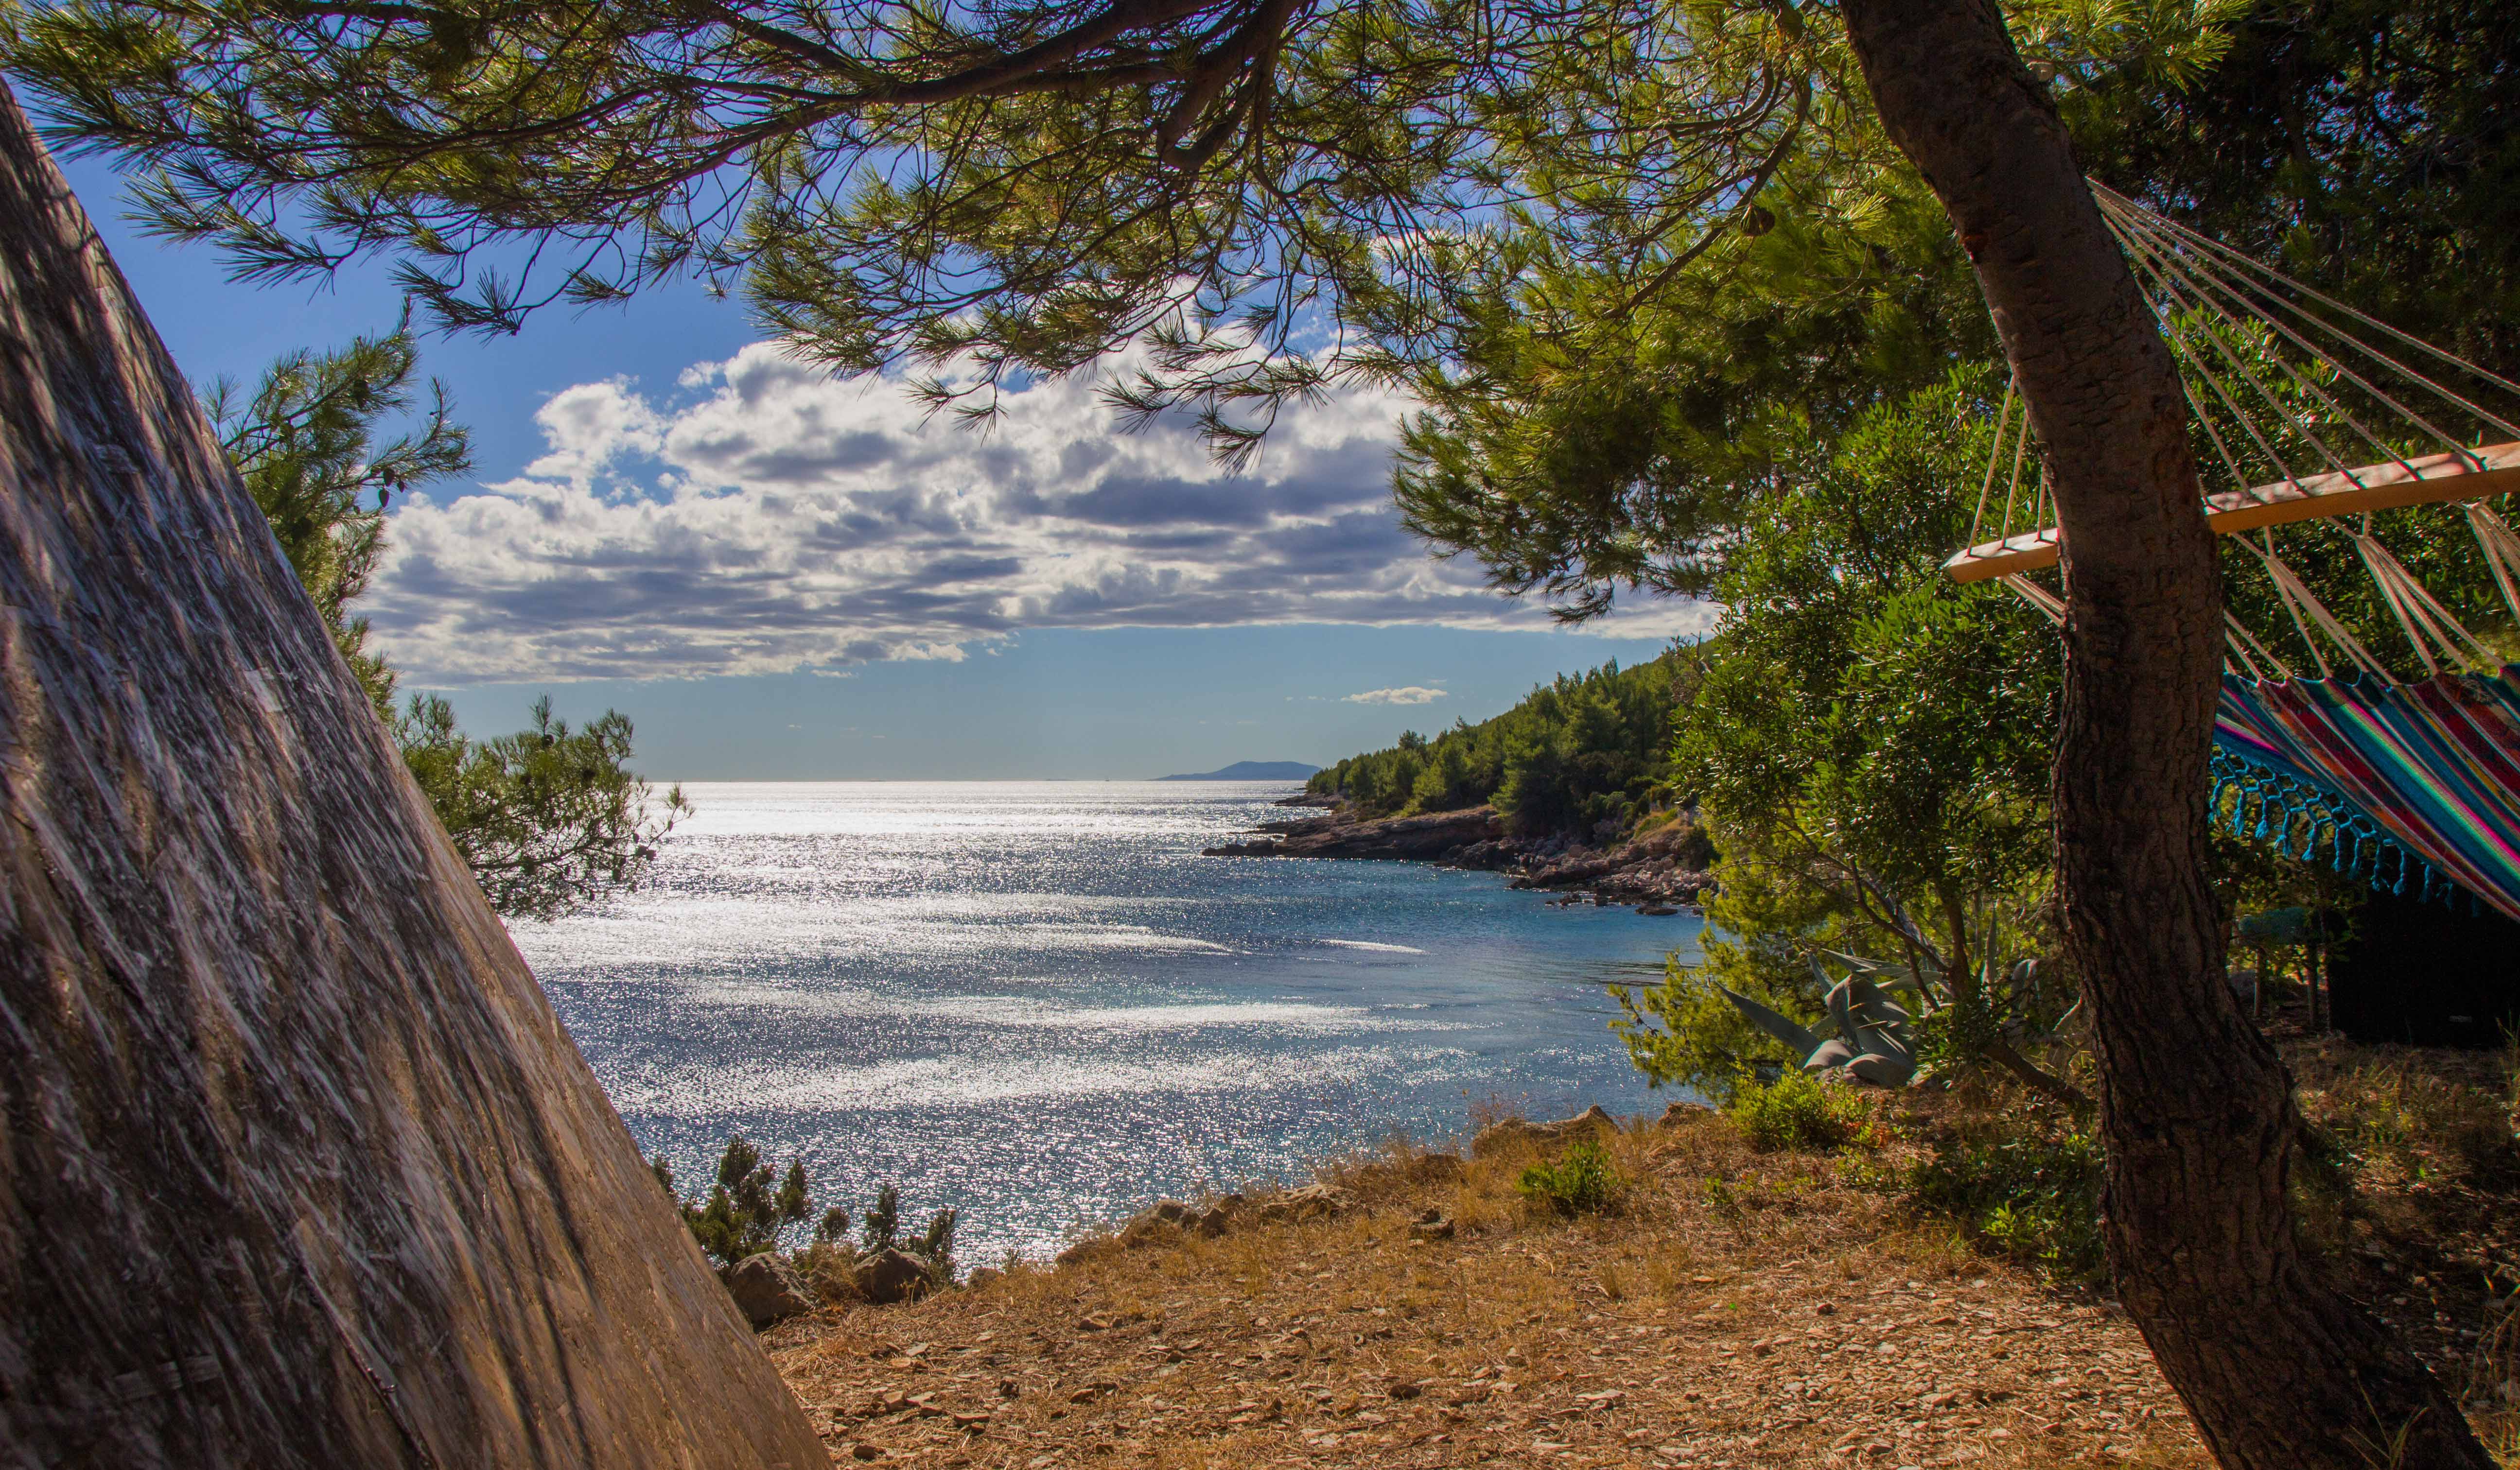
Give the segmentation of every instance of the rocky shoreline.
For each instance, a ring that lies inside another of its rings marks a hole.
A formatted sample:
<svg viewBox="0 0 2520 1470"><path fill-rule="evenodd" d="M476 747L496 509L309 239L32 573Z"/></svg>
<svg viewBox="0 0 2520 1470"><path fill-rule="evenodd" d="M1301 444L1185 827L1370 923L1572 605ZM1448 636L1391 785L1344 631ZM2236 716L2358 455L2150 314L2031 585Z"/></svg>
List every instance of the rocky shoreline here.
<svg viewBox="0 0 2520 1470"><path fill-rule="evenodd" d="M1439 866L1513 874L1511 887L1568 893L1557 902L1635 906L1649 915L1690 911L1715 882L1705 869L1712 853L1701 831L1684 816L1640 836L1594 846L1567 834L1531 839L1508 834L1493 806L1364 821L1345 812L1268 823L1253 828L1254 838L1204 849L1205 856L1305 858L1425 862ZM1280 802L1282 806L1317 807L1329 799L1305 795Z"/></svg>

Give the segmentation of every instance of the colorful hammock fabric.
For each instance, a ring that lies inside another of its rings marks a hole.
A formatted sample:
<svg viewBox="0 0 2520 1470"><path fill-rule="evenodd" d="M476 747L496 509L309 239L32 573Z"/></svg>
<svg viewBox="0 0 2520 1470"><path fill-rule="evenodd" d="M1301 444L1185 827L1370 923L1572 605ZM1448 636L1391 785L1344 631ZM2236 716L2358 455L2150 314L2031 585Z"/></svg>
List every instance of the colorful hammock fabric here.
<svg viewBox="0 0 2520 1470"><path fill-rule="evenodd" d="M2216 798L2232 794L2235 831L2244 828L2254 802L2255 835L2307 859L2323 842L2341 870L2369 871L2375 883L2403 894L2419 871L2421 898L2449 897L2435 889L2452 884L2504 915L2520 921L2520 665L2508 665L2498 675L2447 675L2397 685L2367 675L2332 680L2263 680L2225 674L2215 735Z"/></svg>

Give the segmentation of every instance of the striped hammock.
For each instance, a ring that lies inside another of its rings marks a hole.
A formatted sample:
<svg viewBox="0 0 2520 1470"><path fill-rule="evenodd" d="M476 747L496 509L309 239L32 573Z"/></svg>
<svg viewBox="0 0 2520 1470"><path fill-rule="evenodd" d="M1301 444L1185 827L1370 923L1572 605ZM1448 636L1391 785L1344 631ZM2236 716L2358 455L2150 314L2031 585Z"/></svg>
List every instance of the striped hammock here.
<svg viewBox="0 0 2520 1470"><path fill-rule="evenodd" d="M2505 665L2498 675L2447 674L2401 685L2364 674L2334 679L2261 679L2226 672L2218 710L2213 763L2218 813L2228 809L2235 833L2272 843L2295 859L2313 859L2322 846L2338 870L2368 873L2375 885L2403 894L2449 900L2462 889L2476 902L2520 921L2520 665Z"/></svg>

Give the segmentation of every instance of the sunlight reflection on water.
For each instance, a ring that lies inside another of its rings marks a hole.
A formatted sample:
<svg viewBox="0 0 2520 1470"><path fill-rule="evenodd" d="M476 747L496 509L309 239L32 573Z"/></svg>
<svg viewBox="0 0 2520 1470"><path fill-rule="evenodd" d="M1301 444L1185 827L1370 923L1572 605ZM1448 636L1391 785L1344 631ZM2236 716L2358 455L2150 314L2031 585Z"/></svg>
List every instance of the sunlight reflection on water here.
<svg viewBox="0 0 2520 1470"><path fill-rule="evenodd" d="M1608 1030L1603 983L1653 978L1668 948L1694 944L1696 920L1548 906L1494 876L1397 864L1202 859L1197 851L1277 812L1283 783L694 783L698 814L668 840L652 886L596 913L517 928L517 939L642 1147L667 1156L688 1187L707 1180L726 1136L741 1131L780 1161L803 1153L821 1205L865 1206L879 1181L900 1182L906 1210L962 1207L965 1262L1049 1253L1078 1220L1112 1218L1159 1194L1299 1173L1304 1164L1403 1131L1433 1139L1459 1136L1475 1102L1500 1097L1551 1116L1597 1100L1620 1113L1658 1107Z"/></svg>

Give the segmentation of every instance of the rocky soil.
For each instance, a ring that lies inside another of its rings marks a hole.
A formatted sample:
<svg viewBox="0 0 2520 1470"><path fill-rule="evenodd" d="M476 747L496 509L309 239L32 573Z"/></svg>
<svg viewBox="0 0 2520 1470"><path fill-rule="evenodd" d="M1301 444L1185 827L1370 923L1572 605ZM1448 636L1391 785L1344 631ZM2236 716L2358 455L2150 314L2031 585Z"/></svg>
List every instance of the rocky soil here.
<svg viewBox="0 0 2520 1470"><path fill-rule="evenodd" d="M1673 912L1694 903L1713 881L1703 869L1712 853L1697 828L1683 817L1641 836L1590 845L1568 834L1534 840L1508 835L1493 807L1483 806L1456 811L1363 821L1343 813L1262 824L1254 839L1206 849L1205 856L1422 861L1444 866L1515 874L1513 887L1573 892L1585 901L1635 905ZM1317 806L1322 798L1290 798L1291 802Z"/></svg>
<svg viewBox="0 0 2520 1470"><path fill-rule="evenodd" d="M1678 1108L1665 1124L1601 1131L1630 1186L1613 1213L1566 1220L1518 1197L1512 1180L1565 1132L1487 1137L1472 1157L1408 1156L1328 1173L1300 1211L1244 1200L1211 1229L1212 1202L1136 1221L1125 1234L1087 1243L1057 1269L1022 1268L913 1306L833 1310L776 1328L767 1343L838 1462L1009 1467L1460 1466L1474 1464L1657 1467L2206 1466L2208 1461L2130 1323L2113 1307L1976 1257L1946 1234L1906 1225L1828 1159L1750 1153L1725 1119Z"/></svg>
<svg viewBox="0 0 2520 1470"><path fill-rule="evenodd" d="M1908 1215L1875 1181L1939 1127L2003 1110L2002 1096L1878 1094L1884 1150L1831 1155L1752 1152L1730 1119L1682 1104L1651 1125L1594 1111L1552 1124L1497 1120L1460 1156L1400 1148L1326 1171L1302 1186L1161 1204L1042 1265L976 1271L967 1287L901 1304L821 1306L763 1339L834 1462L1044 1470L1520 1466L1696 1470L2047 1470L2079 1465L2208 1470L2210 1461L2129 1320L2108 1301L1977 1253L1946 1224ZM2520 1052L2452 1052L2308 1038L2279 1016L2269 1028L2299 1082L2304 1117L2352 1189L2304 1195L2304 1226L2345 1287L2454 1391L2501 1464L2520 1463ZM1568 1218L1522 1197L1516 1180L1583 1136L1601 1142L1623 1183L1608 1211Z"/></svg>

